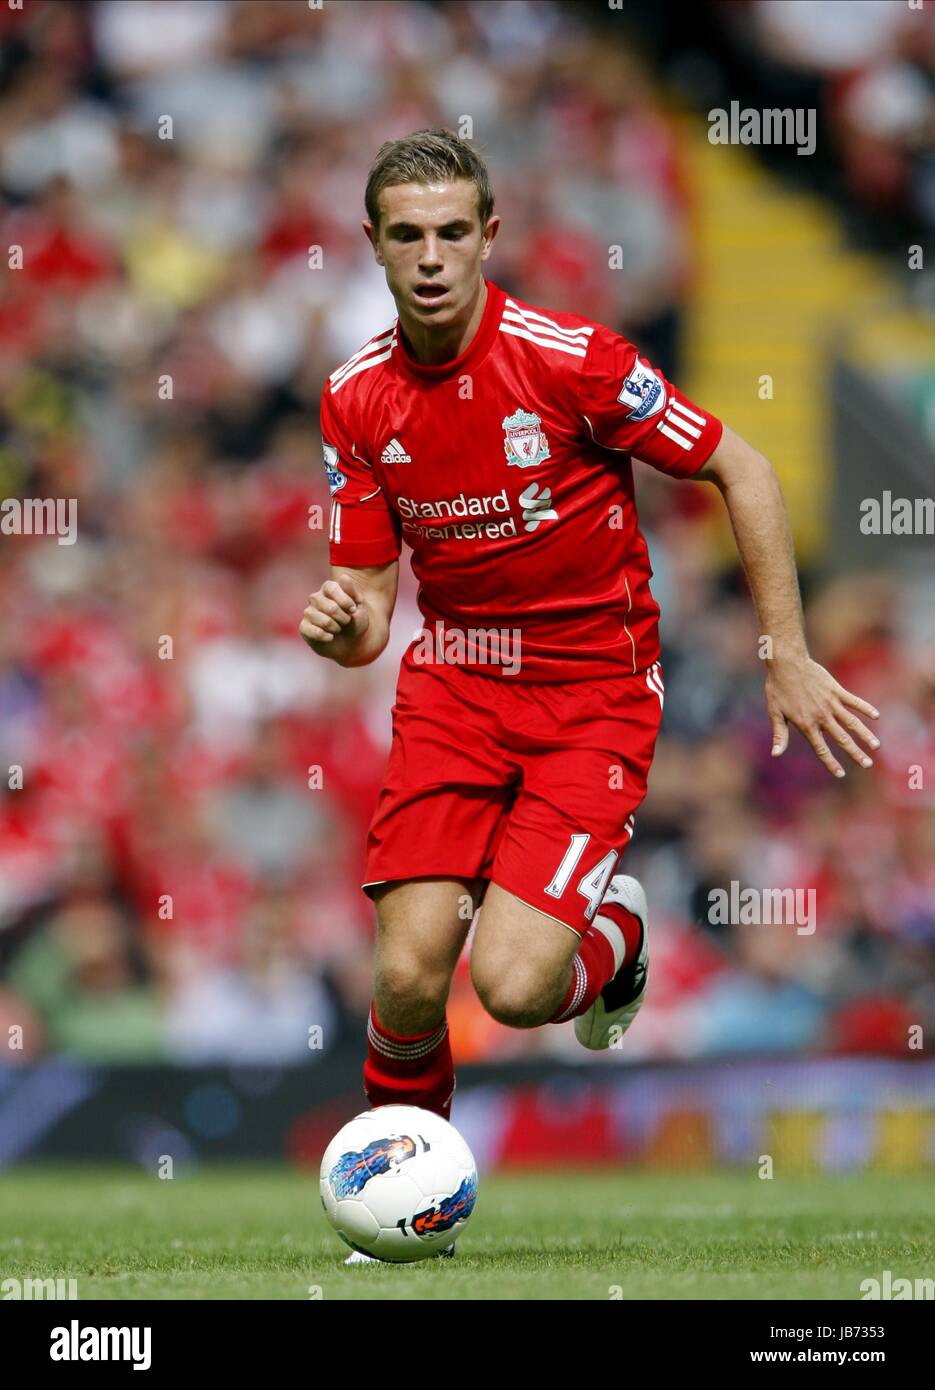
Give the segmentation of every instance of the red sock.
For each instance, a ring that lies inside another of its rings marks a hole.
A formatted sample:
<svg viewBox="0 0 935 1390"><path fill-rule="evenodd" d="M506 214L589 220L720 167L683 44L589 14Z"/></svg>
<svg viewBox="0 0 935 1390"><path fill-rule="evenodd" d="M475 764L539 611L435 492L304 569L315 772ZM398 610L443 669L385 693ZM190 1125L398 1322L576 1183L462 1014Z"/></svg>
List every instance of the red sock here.
<svg viewBox="0 0 935 1390"><path fill-rule="evenodd" d="M642 941L642 924L639 918L618 903L602 903L598 915L613 922L619 929L624 942L624 955L618 968L616 964L614 950L608 937L592 922L580 940L579 948L574 958L572 981L559 1007L549 1021L557 1023L564 1022L585 1013L619 968L631 963L637 957Z"/></svg>
<svg viewBox="0 0 935 1390"><path fill-rule="evenodd" d="M455 1086L454 1070L446 1017L433 1029L416 1035L404 1036L392 1032L379 1023L372 1003L367 1031L368 1051L363 1070L365 1095L373 1108L387 1104L406 1104L428 1109L448 1120Z"/></svg>
<svg viewBox="0 0 935 1390"><path fill-rule="evenodd" d="M643 926L640 918L615 901L603 901L599 909L598 915L614 922L620 929L623 935L625 944L625 953L622 966L630 965L637 957L642 945L643 935Z"/></svg>

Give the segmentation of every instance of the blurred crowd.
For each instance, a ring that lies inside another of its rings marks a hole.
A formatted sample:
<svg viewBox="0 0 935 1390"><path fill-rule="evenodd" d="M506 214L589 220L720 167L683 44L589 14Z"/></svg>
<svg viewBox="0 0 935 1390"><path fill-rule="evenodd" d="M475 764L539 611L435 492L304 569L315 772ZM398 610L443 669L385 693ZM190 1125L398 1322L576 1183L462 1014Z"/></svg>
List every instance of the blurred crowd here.
<svg viewBox="0 0 935 1390"><path fill-rule="evenodd" d="M327 577L328 494L316 419L324 377L395 315L360 228L365 174L381 140L471 113L504 220L490 277L529 302L579 311L624 332L677 381L680 312L691 285L691 203L679 136L645 67L627 47L593 34L578 11L549 3L340 3L126 0L86 4L26 2L22 11L0 8L0 244L23 252L0 286L0 498L77 498L79 540L0 535L0 1038L23 1028L12 1061L62 1051L94 1060L295 1062L360 1030L370 1000L373 906L360 890L365 838L387 752L398 659L420 621L406 558L390 647L375 665L347 672L311 654L295 631L308 593ZM884 711L878 767L835 785L797 736L783 760L771 762L754 617L738 576L717 557L707 489L674 485L646 470L639 489L664 617L666 713L653 776L626 867L644 877L654 909L654 989L627 1055L660 1057L819 1049L904 1051L910 1025L935 1026L935 665L898 622L907 598L889 578L846 574L815 586L807 607L815 657ZM460 1060L542 1054L582 1056L569 1027L508 1031L482 1013L461 960L448 1013ZM730 884L815 887L818 928L716 926L708 919L710 889ZM608 226L623 251L623 270L607 270Z"/></svg>
<svg viewBox="0 0 935 1390"><path fill-rule="evenodd" d="M711 8L722 42L718 59L735 95L742 93L760 108L815 108L824 131L813 159L798 159L793 149L779 147L764 153L785 164L789 172L818 181L824 192L836 194L855 216L855 227L872 242L905 251L907 233L935 226L935 8L894 0L748 0L714 0Z"/></svg>

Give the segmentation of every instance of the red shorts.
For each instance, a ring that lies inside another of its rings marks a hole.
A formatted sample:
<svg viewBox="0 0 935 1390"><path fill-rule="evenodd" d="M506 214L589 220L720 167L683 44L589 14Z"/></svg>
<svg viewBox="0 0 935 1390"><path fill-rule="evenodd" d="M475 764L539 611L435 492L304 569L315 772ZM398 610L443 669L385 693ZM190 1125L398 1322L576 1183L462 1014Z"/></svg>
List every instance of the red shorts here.
<svg viewBox="0 0 935 1390"><path fill-rule="evenodd" d="M640 673L563 684L516 682L461 666L412 662L408 650L401 666L392 718L393 735L384 782L368 833L365 892L384 882L430 876L487 879L582 935L588 927L633 830L634 815L644 797L661 715L663 694L660 664Z"/></svg>

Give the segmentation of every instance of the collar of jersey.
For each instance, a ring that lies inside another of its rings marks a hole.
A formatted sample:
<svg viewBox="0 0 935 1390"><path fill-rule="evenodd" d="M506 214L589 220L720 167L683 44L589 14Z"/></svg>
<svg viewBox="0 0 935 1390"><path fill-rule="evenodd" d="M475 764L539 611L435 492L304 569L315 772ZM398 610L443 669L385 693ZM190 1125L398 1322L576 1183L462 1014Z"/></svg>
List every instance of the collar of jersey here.
<svg viewBox="0 0 935 1390"><path fill-rule="evenodd" d="M397 351L394 355L402 370L421 379L431 381L442 380L468 372L477 366L488 353L499 329L506 292L487 279L487 298L482 319L474 336L462 354L456 358L439 364L423 364L414 360L406 349L401 331L398 330Z"/></svg>

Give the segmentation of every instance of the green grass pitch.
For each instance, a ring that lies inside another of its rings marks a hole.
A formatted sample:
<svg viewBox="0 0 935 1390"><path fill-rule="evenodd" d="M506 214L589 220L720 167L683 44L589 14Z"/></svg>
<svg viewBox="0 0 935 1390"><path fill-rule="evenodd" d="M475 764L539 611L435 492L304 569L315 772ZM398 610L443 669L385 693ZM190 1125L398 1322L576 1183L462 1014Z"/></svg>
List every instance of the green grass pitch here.
<svg viewBox="0 0 935 1390"><path fill-rule="evenodd" d="M318 1201L316 1174L268 1166L206 1166L165 1181L131 1168L33 1165L0 1172L0 1278L77 1278L79 1299L523 1299L860 1299L860 1281L889 1269L895 1277L931 1277L935 1266L932 1178L883 1174L759 1179L754 1172L703 1175L569 1170L482 1177L477 1208L453 1260L429 1260L415 1266L342 1266L347 1250L327 1226Z"/></svg>

